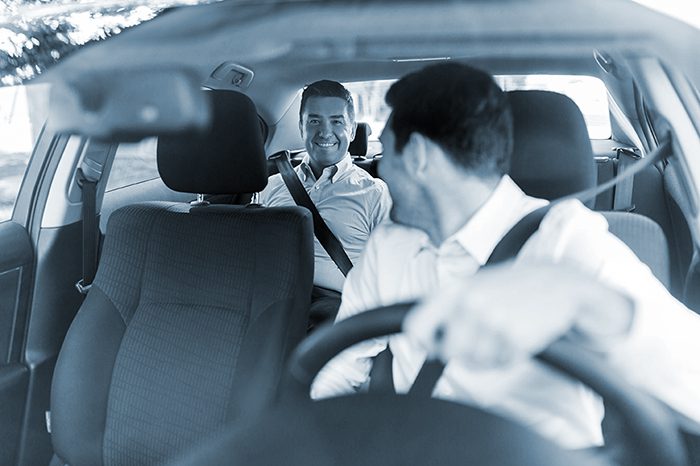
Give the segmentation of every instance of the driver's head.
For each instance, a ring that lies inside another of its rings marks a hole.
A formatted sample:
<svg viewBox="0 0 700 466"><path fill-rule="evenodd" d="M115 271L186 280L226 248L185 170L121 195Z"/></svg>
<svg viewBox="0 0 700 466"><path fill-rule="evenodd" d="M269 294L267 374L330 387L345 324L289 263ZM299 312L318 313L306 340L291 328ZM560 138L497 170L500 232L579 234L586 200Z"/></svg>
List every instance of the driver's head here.
<svg viewBox="0 0 700 466"><path fill-rule="evenodd" d="M425 204L430 196L430 184L439 185L445 178L435 168L435 180L424 180L415 175L425 166L436 165L449 171L486 180L497 180L508 171L513 139L512 118L507 97L489 74L461 63L444 63L430 66L405 76L391 86L386 96L386 102L391 108L391 114L381 137L383 145L383 157L378 171L388 185L393 201L392 220L417 227L418 218L411 218L425 215L415 206L424 206L423 210L430 210L430 206ZM445 167L441 166L442 161L437 159L445 159Z"/></svg>
<svg viewBox="0 0 700 466"><path fill-rule="evenodd" d="M482 71L460 63L444 63L427 67L403 77L390 88L385 98L392 111L388 127L394 134L394 152L400 155L409 141L411 133L418 132L441 146L457 165L465 169L485 176L505 174L509 167L513 136L511 112L507 97L490 75Z"/></svg>

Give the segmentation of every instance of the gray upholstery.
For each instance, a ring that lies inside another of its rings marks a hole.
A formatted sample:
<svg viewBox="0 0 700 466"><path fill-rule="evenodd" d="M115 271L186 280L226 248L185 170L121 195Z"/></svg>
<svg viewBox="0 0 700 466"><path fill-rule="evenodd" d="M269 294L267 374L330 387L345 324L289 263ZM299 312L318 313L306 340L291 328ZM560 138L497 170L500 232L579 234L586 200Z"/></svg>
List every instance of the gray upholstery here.
<svg viewBox="0 0 700 466"><path fill-rule="evenodd" d="M668 288L670 284L670 260L667 239L660 226L652 220L644 216L635 213L606 211L602 213L608 222L610 232L625 242L641 261L648 265L656 277Z"/></svg>
<svg viewBox="0 0 700 466"><path fill-rule="evenodd" d="M270 208L214 205L195 207L185 204L152 202L123 207L110 216L101 260L93 286L72 324L59 355L52 387L52 438L56 454L70 465L138 465L155 464L175 457L193 443L269 399L281 375L287 355L305 334L313 276L313 236L310 212L297 207ZM206 167L207 152L200 159ZM254 110L246 118L257 119ZM251 157L263 157L261 151Z"/></svg>
<svg viewBox="0 0 700 466"><path fill-rule="evenodd" d="M514 148L510 175L527 194L552 200L596 186L596 169L590 142L581 112L573 101L564 95L548 91L529 90L508 92L513 115L514 135ZM668 287L670 282L669 250L666 237L662 229L652 220L644 216L627 212L602 212L610 224L610 231L626 243L642 261L646 263L663 284Z"/></svg>
<svg viewBox="0 0 700 466"><path fill-rule="evenodd" d="M584 119L576 104L565 95L549 91L528 90L507 92L513 114L514 144L510 172L510 176L524 191L533 196L551 200L595 186L597 175L592 149Z"/></svg>
<svg viewBox="0 0 700 466"><path fill-rule="evenodd" d="M348 151L352 156L359 157L364 157L367 155L369 138L372 132L370 126L366 123L362 122L358 122L354 139L349 143Z"/></svg>
<svg viewBox="0 0 700 466"><path fill-rule="evenodd" d="M211 90L205 92L212 104L212 121L207 132L162 136L158 138L157 159L160 176L166 185L175 191L208 194L227 194L252 193L261 191L267 185L267 167L264 155L263 138L264 128L253 103L246 95L236 92Z"/></svg>

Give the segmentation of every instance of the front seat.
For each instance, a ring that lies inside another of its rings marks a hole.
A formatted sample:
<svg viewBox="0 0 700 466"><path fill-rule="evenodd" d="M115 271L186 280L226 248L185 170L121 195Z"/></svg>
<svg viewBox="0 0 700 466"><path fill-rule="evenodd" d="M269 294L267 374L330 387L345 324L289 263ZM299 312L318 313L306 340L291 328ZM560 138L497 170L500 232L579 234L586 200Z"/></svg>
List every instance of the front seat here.
<svg viewBox="0 0 700 466"><path fill-rule="evenodd" d="M514 142L510 176L528 195L552 200L595 187L597 180L597 171L585 121L577 105L565 95L549 91L535 90L508 91L513 116ZM622 240L637 256L641 261L648 265L656 277L668 288L670 284L670 257L667 239L661 227L649 218L635 213L606 211L601 213L607 220L610 232ZM587 204L591 209L595 199L591 199Z"/></svg>
<svg viewBox="0 0 700 466"><path fill-rule="evenodd" d="M241 418L250 407L265 401L275 390L288 355L305 334L313 276L313 233L310 212L298 207L263 208L259 206L197 205L151 202L127 206L114 212L110 217L97 276L64 341L55 370L51 394L52 440L57 457L71 466L156 464L177 457L181 451L225 424ZM158 164L162 179L172 189L184 192L220 194L250 193L262 190L268 181L260 124L254 103L242 93L210 91L214 120L209 134L159 139Z"/></svg>

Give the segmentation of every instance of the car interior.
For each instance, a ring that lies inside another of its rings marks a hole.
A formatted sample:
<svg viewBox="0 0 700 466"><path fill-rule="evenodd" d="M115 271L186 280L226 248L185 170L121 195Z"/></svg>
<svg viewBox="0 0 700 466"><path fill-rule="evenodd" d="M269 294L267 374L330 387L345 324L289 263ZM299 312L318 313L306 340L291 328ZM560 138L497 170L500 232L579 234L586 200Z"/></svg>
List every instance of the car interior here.
<svg viewBox="0 0 700 466"><path fill-rule="evenodd" d="M553 200L588 192L616 178L615 186L583 201L606 217L611 232L624 241L678 300L700 313L700 253L695 166L700 101L691 81L654 54L634 54L624 44L657 19L635 7L615 37L599 33L615 22L609 17L594 27L592 19L607 16L575 3L585 27L573 31L554 25L547 47L535 32L565 10L543 1L553 12L513 30L499 29L498 8L481 2L448 2L437 9L417 1L401 5L411 15L397 20L390 6L368 2L240 5L225 2L171 10L149 23L71 56L45 75L53 90L50 117L37 141L10 222L1 222L0 299L4 307L0 338L0 463L21 465L238 464L322 464L431 462L440 464L612 464L592 452L566 452L515 423L477 409L445 402L376 393L316 403L307 400L309 379L334 354L356 341L397 331L405 308L389 323L368 322L351 330L325 328L306 334L313 274L313 227L310 212L298 206L274 208L257 205L255 196L278 169L268 156L289 149L295 166L304 155L298 122L302 88L317 79L333 79L347 84L391 81L431 63L455 59L500 76L587 76L603 83L610 121L610 137L592 138L579 102L549 89L526 87L507 89L514 118L514 150L509 174L527 194ZM559 368L596 388L611 409L603 425L607 442L625 449L623 464L700 464L697 436L675 431L664 415L629 393L625 385L607 390L609 374L584 378L576 360ZM354 163L375 177L381 160L380 128L360 119L349 151ZM403 413L390 428L373 438L353 430L368 414L384 419ZM631 177L621 177L666 142L671 149ZM509 2L513 8L508 17L529 16L526 2ZM328 23L309 35L299 25L311 20ZM627 13L626 6L616 0L607 15ZM473 443L461 443L455 432L473 435ZM463 18L479 10L483 24ZM397 454L395 437L411 445ZM294 381L294 367L312 367ZM189 33L201 37L190 44L181 39ZM415 431L417 420L430 423L423 431ZM472 29L445 18L461 17Z"/></svg>

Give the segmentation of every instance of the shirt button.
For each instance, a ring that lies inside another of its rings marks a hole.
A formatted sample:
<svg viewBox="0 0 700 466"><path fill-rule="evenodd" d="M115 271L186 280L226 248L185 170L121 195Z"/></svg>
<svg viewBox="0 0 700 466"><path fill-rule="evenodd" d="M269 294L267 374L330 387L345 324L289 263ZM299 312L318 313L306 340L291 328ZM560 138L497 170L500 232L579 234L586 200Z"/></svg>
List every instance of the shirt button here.
<svg viewBox="0 0 700 466"><path fill-rule="evenodd" d="M319 188L319 186L315 186L315 189L318 190Z"/></svg>

